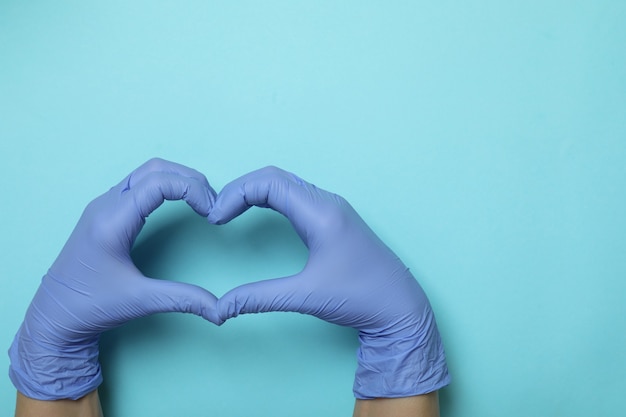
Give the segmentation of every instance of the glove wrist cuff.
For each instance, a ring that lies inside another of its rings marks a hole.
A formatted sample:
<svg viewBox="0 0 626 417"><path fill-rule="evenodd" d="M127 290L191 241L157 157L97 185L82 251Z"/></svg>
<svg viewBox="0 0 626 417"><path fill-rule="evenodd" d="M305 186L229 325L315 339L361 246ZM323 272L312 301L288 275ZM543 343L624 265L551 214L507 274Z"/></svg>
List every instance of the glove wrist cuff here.
<svg viewBox="0 0 626 417"><path fill-rule="evenodd" d="M95 390L102 383L102 374L98 359L98 340L90 344L70 347L66 349L53 349L40 343L30 335L26 326L22 324L9 350L10 362L9 376L14 385L20 393L30 398L47 401L65 399L76 400Z"/></svg>
<svg viewBox="0 0 626 417"><path fill-rule="evenodd" d="M359 339L361 343L358 352L358 364L353 389L355 397L359 399L388 398L395 398L426 394L442 388L450 383L450 377L447 369L444 348L431 311L430 317L426 317L426 323L417 323L404 330L401 335L381 336L359 333Z"/></svg>

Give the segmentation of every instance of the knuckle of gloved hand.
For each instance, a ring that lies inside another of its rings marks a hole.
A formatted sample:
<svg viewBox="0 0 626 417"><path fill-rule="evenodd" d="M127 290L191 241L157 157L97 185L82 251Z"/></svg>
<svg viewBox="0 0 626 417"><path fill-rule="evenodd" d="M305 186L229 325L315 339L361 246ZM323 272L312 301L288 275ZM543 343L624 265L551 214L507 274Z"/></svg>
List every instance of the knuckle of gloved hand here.
<svg viewBox="0 0 626 417"><path fill-rule="evenodd" d="M274 165L268 165L264 167L261 170L262 173L270 175L278 175L282 174L283 170L278 167Z"/></svg>
<svg viewBox="0 0 626 417"><path fill-rule="evenodd" d="M287 172L279 167L272 165L268 165L260 170L261 177L266 178L272 180L278 180L287 178Z"/></svg>
<svg viewBox="0 0 626 417"><path fill-rule="evenodd" d="M144 165L146 167L148 171L158 171L162 170L166 162L164 159L157 157L153 157L148 160Z"/></svg>
<svg viewBox="0 0 626 417"><path fill-rule="evenodd" d="M197 174L198 176L198 180L197 180L200 184L204 186L208 186L209 184L208 178L203 174L198 171L194 170Z"/></svg>

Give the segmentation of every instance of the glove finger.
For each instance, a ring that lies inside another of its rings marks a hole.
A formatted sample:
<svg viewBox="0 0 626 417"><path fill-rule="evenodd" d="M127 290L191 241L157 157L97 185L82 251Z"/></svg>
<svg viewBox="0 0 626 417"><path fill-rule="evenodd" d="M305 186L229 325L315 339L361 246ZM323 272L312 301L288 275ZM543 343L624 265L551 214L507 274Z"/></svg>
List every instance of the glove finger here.
<svg viewBox="0 0 626 417"><path fill-rule="evenodd" d="M330 194L301 179L294 174L275 167L267 167L249 173L227 184L218 195L208 217L209 221L215 224L221 224L226 223L244 212L252 206L266 207L274 209L285 216L298 228L298 224L306 224L311 211L315 209L315 203L326 198Z"/></svg>
<svg viewBox="0 0 626 417"><path fill-rule="evenodd" d="M142 180L126 192L124 196L128 204L133 204L128 208L136 211L143 220L166 200L184 200L199 214L206 217L213 203L212 190L204 184L194 178L186 177L177 174L161 172L151 172L145 176Z"/></svg>
<svg viewBox="0 0 626 417"><path fill-rule="evenodd" d="M217 312L219 317L223 322L240 314L258 313L276 311L306 312L307 308L306 303L313 291L307 287L307 282L298 275L261 281L242 285L229 291L217 301Z"/></svg>
<svg viewBox="0 0 626 417"><path fill-rule="evenodd" d="M135 294L133 302L137 304L138 316L145 316L157 313L173 312L190 313L201 317L215 324L219 325L223 323L219 318L216 308L217 304L217 298L212 293L201 287L192 284L162 280L143 277L141 284L138 288L139 292Z"/></svg>
<svg viewBox="0 0 626 417"><path fill-rule="evenodd" d="M208 218L211 223L220 224L226 223L241 214L254 205L261 207L270 207L280 212L284 207L281 203L284 199L279 199L277 195L279 188L287 188L294 178L287 172L274 167L267 167L262 169L250 172L227 184L218 195L215 203Z"/></svg>
<svg viewBox="0 0 626 417"><path fill-rule="evenodd" d="M136 169L117 185L121 192L127 191L131 189L141 182L144 178L154 173L165 173L174 174L193 179L206 187L210 190L211 203L213 203L216 193L209 183L207 179L203 174L196 170L187 166L159 158L152 158Z"/></svg>

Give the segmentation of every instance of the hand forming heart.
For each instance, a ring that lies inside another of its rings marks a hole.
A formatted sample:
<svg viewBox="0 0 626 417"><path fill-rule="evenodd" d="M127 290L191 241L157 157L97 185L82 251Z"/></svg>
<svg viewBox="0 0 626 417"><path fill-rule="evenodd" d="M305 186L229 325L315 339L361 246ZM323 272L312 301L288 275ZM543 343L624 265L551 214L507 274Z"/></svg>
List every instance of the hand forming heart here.
<svg viewBox="0 0 626 417"><path fill-rule="evenodd" d="M217 196L203 175L192 169L168 161L153 159L140 167L119 184L89 204L59 256L43 279L10 350L11 361L10 376L19 391L32 398L47 400L66 398L77 399L95 389L102 380L98 359L98 340L101 333L132 319L155 313L172 311L193 313L219 325L238 314L274 311L292 311L313 315L330 322L358 329L360 342L354 392L357 398L410 396L433 391L449 383L444 352L430 304L418 283L399 259L374 233L342 197L322 190L290 173L271 167L252 172L228 184ZM166 200L184 199L196 212L216 224L226 223L252 206L272 208L287 217L309 250L309 259L303 271L293 276L247 284L231 290L218 300L212 293L194 285L146 278L135 266L130 257L130 250L148 215Z"/></svg>

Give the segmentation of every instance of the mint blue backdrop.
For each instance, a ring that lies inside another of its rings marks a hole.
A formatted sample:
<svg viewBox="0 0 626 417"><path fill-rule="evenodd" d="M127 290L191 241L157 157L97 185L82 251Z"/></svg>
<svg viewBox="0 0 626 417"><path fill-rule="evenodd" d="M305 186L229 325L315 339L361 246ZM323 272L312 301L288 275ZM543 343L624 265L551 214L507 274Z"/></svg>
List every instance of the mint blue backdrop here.
<svg viewBox="0 0 626 417"><path fill-rule="evenodd" d="M85 205L150 157L158 156L201 169L217 189L243 173L271 164L290 170L320 186L344 195L411 268L431 298L448 353L453 384L441 392L442 414L449 417L614 416L624 411L626 384L626 1L337 2L87 1L1 1L0 6L0 174L1 180L0 347L6 351L41 278L65 242ZM273 313L236 318L219 328L192 315L159 315L133 322L103 336L101 357L105 379L101 392L106 416L351 416L356 333L299 314ZM255 208L224 228L212 227L182 204L171 202L150 217L132 255L142 270L154 277L197 283L220 295L240 283L298 272L306 260L306 251L287 222L273 212ZM12 415L15 391L6 375L8 357L1 354L0 415Z"/></svg>

